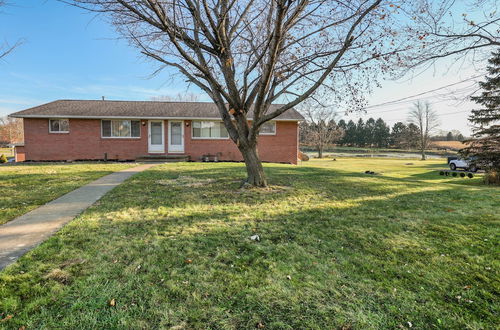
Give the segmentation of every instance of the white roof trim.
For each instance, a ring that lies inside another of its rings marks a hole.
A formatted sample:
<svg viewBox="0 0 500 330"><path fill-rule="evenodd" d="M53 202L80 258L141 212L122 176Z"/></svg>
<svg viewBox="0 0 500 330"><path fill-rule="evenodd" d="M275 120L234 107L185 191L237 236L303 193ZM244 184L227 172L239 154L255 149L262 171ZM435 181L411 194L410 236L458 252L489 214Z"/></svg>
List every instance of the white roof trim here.
<svg viewBox="0 0 500 330"><path fill-rule="evenodd" d="M17 115L13 114L8 117L17 118L39 118L54 119L58 118L79 119L135 119L158 120L222 120L221 118L215 117L158 117L136 116L82 116L60 115ZM294 122L298 121L302 121L302 119L273 119L273 121L290 121ZM249 120L253 120L250 117Z"/></svg>

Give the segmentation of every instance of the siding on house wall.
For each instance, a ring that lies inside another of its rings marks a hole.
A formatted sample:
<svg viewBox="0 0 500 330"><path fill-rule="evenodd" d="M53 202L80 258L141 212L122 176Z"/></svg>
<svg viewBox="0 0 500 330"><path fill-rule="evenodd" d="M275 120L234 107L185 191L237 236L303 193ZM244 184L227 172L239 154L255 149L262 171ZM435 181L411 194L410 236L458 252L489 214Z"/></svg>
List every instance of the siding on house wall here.
<svg viewBox="0 0 500 330"><path fill-rule="evenodd" d="M148 154L148 129L147 120L141 120L141 138L101 138L101 121L97 119L70 119L70 128L69 133L49 133L48 119L42 119L24 118L24 124L25 143L24 148L26 160L38 161L49 160L94 160L103 159L106 152L109 160L132 160ZM297 163L298 143L298 123L293 121L289 122L280 121L276 122L276 135L259 135L258 149L261 160L269 162ZM190 156L192 160L199 161L204 154L219 154L219 159L225 161L241 161L242 157L235 144L229 139L191 139L192 122L187 120L184 123L184 138L185 154ZM165 132L165 150L168 155L168 121L164 120Z"/></svg>

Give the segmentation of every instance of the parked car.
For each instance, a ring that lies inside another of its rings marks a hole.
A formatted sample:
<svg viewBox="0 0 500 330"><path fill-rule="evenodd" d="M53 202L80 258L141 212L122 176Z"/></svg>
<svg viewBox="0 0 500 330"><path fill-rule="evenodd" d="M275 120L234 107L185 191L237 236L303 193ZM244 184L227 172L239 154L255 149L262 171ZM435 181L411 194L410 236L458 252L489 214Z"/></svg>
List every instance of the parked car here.
<svg viewBox="0 0 500 330"><path fill-rule="evenodd" d="M450 160L449 165L449 166L451 170L455 170L459 168L470 171L471 172L477 172L478 169L476 165L472 164L473 158L468 158L470 159L458 159Z"/></svg>

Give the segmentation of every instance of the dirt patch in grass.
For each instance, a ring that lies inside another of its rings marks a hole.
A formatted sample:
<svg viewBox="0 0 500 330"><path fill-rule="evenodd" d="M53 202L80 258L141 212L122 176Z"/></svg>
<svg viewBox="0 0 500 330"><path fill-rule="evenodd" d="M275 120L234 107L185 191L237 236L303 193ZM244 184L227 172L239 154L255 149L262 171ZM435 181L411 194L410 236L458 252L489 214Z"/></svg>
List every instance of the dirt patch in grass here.
<svg viewBox="0 0 500 330"><path fill-rule="evenodd" d="M44 277L47 279L53 280L63 284L67 284L70 282L71 278L71 274L68 272L64 270L57 268L52 270Z"/></svg>
<svg viewBox="0 0 500 330"><path fill-rule="evenodd" d="M192 177L190 176L179 176L178 178L174 179L167 179L157 180L156 183L157 184L165 186L175 186L190 187L190 188L194 187L198 187L205 186L211 184L216 181L213 179L207 178L205 179Z"/></svg>

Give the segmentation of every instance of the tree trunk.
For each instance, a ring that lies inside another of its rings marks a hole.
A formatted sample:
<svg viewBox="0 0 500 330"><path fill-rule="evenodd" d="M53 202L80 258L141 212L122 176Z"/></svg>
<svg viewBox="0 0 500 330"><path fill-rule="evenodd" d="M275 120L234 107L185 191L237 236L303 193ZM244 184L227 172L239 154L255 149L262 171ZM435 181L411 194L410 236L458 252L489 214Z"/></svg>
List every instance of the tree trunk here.
<svg viewBox="0 0 500 330"><path fill-rule="evenodd" d="M323 148L322 146L318 146L317 151L318 149L318 157L319 159L323 158Z"/></svg>
<svg viewBox="0 0 500 330"><path fill-rule="evenodd" d="M427 143L425 138L426 137L422 135L421 138L421 142L420 140L421 146L421 160L426 160L426 156L425 151Z"/></svg>
<svg viewBox="0 0 500 330"><path fill-rule="evenodd" d="M254 186L261 187L266 187L267 183L261 161L258 156L257 149L256 145L252 147L240 148L243 157L245 162L247 172L247 176L246 183Z"/></svg>

